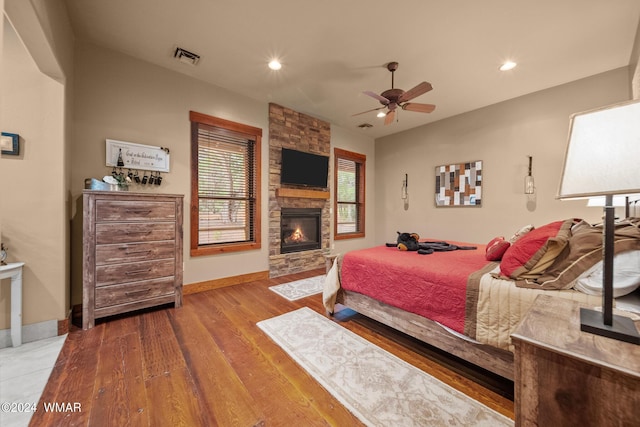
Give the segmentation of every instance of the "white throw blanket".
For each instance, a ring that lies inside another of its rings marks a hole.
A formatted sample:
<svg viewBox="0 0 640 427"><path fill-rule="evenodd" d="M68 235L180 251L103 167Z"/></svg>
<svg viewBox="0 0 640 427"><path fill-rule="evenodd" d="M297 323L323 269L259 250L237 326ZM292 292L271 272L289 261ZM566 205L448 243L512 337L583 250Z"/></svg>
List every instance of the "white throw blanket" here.
<svg viewBox="0 0 640 427"><path fill-rule="evenodd" d="M340 288L340 281L338 273L338 268L337 257L333 263L332 267L327 274L323 291L323 304L325 308L329 314L333 314L335 306L337 294Z"/></svg>

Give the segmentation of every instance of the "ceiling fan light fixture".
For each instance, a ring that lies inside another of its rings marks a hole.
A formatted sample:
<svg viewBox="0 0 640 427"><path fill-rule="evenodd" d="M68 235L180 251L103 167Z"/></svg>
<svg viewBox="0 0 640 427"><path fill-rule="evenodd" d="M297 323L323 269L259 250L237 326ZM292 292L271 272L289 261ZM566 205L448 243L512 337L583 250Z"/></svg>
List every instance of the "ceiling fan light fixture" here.
<svg viewBox="0 0 640 427"><path fill-rule="evenodd" d="M272 70L276 71L281 69L282 68L282 64L276 59L272 59L268 64L268 67Z"/></svg>
<svg viewBox="0 0 640 427"><path fill-rule="evenodd" d="M508 71L514 69L517 65L517 63L512 61L507 61L503 63L499 68L500 71Z"/></svg>
<svg viewBox="0 0 640 427"><path fill-rule="evenodd" d="M386 112L382 111L380 111L377 113L377 117L380 118L384 117L386 116Z"/></svg>

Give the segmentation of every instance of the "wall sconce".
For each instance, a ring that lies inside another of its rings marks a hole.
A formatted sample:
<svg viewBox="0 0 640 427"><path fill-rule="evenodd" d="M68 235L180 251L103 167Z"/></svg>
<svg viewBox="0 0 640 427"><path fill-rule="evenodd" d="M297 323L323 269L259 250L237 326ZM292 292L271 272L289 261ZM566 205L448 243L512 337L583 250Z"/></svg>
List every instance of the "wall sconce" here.
<svg viewBox="0 0 640 427"><path fill-rule="evenodd" d="M408 189L408 174L405 174L405 178L403 181L401 191L401 198L403 201L403 206L405 211L408 210L409 206Z"/></svg>
<svg viewBox="0 0 640 427"><path fill-rule="evenodd" d="M532 156L528 156L529 160L528 170L528 174L525 178L524 185L524 193L527 194L534 194L535 190L534 179L532 175Z"/></svg>
<svg viewBox="0 0 640 427"><path fill-rule="evenodd" d="M408 174L405 174L405 179L403 180L401 192L401 197L404 201L405 200L408 198Z"/></svg>

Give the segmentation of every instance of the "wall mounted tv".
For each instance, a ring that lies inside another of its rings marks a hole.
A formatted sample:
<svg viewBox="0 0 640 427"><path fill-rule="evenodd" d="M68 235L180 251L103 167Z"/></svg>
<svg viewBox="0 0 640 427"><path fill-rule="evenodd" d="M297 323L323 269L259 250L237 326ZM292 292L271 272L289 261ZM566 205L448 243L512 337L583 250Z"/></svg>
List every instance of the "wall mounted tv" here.
<svg viewBox="0 0 640 427"><path fill-rule="evenodd" d="M290 149L282 148L282 154L281 183L285 184L326 188L327 184L328 175L329 157Z"/></svg>

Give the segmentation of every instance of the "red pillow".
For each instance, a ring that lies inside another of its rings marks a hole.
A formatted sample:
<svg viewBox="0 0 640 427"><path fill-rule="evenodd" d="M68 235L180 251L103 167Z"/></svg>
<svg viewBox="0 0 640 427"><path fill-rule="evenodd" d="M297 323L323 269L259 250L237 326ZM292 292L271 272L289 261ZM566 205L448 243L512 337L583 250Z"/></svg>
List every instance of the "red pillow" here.
<svg viewBox="0 0 640 427"><path fill-rule="evenodd" d="M502 275L509 277L513 279L517 279L531 271L551 247L555 253L564 246L568 240L573 223L573 219L553 222L539 228L534 229L523 236L510 246L503 256L500 267Z"/></svg>
<svg viewBox="0 0 640 427"><path fill-rule="evenodd" d="M510 241L506 241L504 237L500 236L493 239L487 244L486 249L486 254L485 256L488 261L498 261L502 259L503 255L511 245Z"/></svg>

